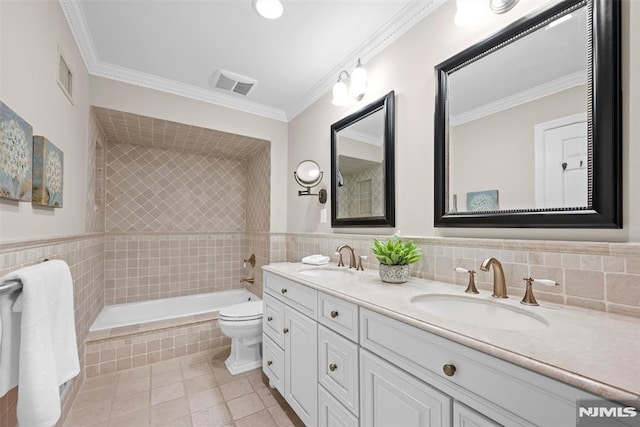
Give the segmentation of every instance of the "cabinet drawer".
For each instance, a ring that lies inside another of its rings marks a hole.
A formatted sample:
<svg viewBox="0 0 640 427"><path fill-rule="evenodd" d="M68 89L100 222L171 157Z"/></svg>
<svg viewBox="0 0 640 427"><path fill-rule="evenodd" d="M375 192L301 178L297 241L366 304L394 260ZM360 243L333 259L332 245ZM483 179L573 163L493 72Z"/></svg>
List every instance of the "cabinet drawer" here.
<svg viewBox="0 0 640 427"><path fill-rule="evenodd" d="M358 306L354 304L320 292L318 294L318 318L319 322L350 339L355 342L358 342Z"/></svg>
<svg viewBox="0 0 640 427"><path fill-rule="evenodd" d="M284 351L277 345L265 334L263 334L263 371L270 381L270 385L280 392L283 397L285 393L284 388Z"/></svg>
<svg viewBox="0 0 640 427"><path fill-rule="evenodd" d="M358 346L350 341L323 326L318 326L318 381L343 405L357 417L359 413L358 355Z"/></svg>
<svg viewBox="0 0 640 427"><path fill-rule="evenodd" d="M366 309L360 309L360 344L371 351L498 422L507 425L538 425L543 426L576 425L576 399L597 399L592 395L578 389L464 346ZM444 373L444 365L453 365L456 369L451 377Z"/></svg>
<svg viewBox="0 0 640 427"><path fill-rule="evenodd" d="M321 386L319 386L318 393L318 427L358 427L358 419L341 405L334 397Z"/></svg>
<svg viewBox="0 0 640 427"><path fill-rule="evenodd" d="M264 294L263 297L264 310L263 317L263 332L269 336L273 341L281 347L284 347L284 336L283 332L284 322L284 304L272 297L268 294Z"/></svg>
<svg viewBox="0 0 640 427"><path fill-rule="evenodd" d="M317 291L309 287L300 284L293 281L273 274L265 271L264 278L264 284L265 290L278 299L291 306L315 320L317 307Z"/></svg>

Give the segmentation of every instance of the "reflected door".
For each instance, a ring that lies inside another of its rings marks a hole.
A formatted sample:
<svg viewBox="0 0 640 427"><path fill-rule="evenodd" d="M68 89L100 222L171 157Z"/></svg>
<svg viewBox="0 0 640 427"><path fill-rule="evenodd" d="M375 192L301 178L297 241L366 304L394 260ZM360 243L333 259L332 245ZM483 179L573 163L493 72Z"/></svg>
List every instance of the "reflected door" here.
<svg viewBox="0 0 640 427"><path fill-rule="evenodd" d="M536 152L536 208L545 208L579 207L588 205L588 164L587 141L587 126L586 121L567 118L565 123L557 123L544 129L540 132L536 142L538 146Z"/></svg>

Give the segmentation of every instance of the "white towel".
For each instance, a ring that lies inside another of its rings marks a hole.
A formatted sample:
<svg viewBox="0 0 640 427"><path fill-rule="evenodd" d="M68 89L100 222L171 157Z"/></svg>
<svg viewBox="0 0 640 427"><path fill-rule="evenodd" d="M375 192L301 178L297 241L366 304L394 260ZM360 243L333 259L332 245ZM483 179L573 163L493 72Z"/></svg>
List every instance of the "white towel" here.
<svg viewBox="0 0 640 427"><path fill-rule="evenodd" d="M21 314L12 312L12 308L15 298L15 294L4 293L0 297L0 396L4 396L7 392L15 387L18 383L19 350L20 346L20 336Z"/></svg>
<svg viewBox="0 0 640 427"><path fill-rule="evenodd" d="M330 261L330 257L321 255L322 254L313 254L315 255L310 255L306 257L302 258L301 262L305 264L318 265L322 265L326 264Z"/></svg>
<svg viewBox="0 0 640 427"><path fill-rule="evenodd" d="M14 305L14 310L22 309L20 354L19 359L19 383L17 409L18 421L21 426L49 427L54 425L60 417L61 409L59 386L77 375L80 369L77 348L74 316L73 289L72 279L68 265L64 261L53 260L18 270L9 274L0 280L19 279L23 282L22 292Z"/></svg>

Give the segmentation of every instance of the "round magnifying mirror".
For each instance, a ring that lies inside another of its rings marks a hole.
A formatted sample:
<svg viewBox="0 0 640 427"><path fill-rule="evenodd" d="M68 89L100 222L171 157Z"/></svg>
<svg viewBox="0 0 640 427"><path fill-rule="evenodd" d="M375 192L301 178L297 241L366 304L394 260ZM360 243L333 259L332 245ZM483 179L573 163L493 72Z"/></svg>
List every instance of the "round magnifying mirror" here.
<svg viewBox="0 0 640 427"><path fill-rule="evenodd" d="M308 186L314 186L322 179L321 174L319 166L315 161L309 160L304 161L300 162L296 169L296 176L301 183Z"/></svg>

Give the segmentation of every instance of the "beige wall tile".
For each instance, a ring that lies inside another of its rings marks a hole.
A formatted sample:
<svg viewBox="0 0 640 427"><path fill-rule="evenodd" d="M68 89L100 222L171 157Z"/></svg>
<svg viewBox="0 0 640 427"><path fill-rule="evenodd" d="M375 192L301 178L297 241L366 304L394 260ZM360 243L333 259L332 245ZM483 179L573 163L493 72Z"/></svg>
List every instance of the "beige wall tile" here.
<svg viewBox="0 0 640 427"><path fill-rule="evenodd" d="M633 275L613 273L607 273L606 278L607 300L609 302L637 307L640 307L640 275Z"/></svg>
<svg viewBox="0 0 640 427"><path fill-rule="evenodd" d="M565 270L565 288L567 295L603 301L604 299L604 274L599 272L576 270Z"/></svg>

